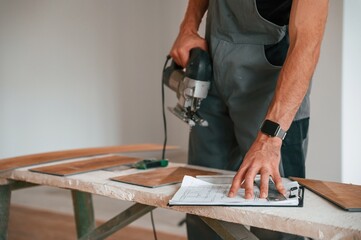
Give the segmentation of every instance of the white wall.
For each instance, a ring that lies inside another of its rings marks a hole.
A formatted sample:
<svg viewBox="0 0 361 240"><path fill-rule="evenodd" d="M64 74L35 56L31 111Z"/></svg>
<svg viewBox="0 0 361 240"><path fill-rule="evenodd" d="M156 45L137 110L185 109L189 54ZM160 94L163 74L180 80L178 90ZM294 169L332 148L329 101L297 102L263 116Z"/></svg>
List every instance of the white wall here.
<svg viewBox="0 0 361 240"><path fill-rule="evenodd" d="M163 143L163 134L161 108L161 73L165 58L177 33L186 5L187 0L124 0L120 1L108 0L65 0L61 1L49 0L0 0L0 157L7 157L31 153L73 148L148 142ZM341 158L355 159L341 154L341 137L346 138L341 132L342 110L341 79L346 77L342 72L342 56L346 59L352 50L346 56L342 54L343 1L331 0L329 17L319 65L314 77L312 97L312 114L310 132L310 142L307 169L308 177L340 181L345 172L341 171ZM167 112L168 126L168 143L180 145L186 151L189 128ZM174 105L176 101L174 93L166 91L167 105ZM353 16L346 17L346 21L350 21ZM349 13L357 16L358 11Z"/></svg>
<svg viewBox="0 0 361 240"><path fill-rule="evenodd" d="M342 165L342 182L361 184L361 176L360 172L361 166L361 156L360 145L361 127L360 123L361 115L361 96L360 92L361 88L361 81L360 72L361 62L360 58L361 52L361 31L360 29L361 17L360 13L361 9L361 1L357 0L348 0L344 2L343 15L344 13L343 32L343 45L342 84Z"/></svg>
<svg viewBox="0 0 361 240"><path fill-rule="evenodd" d="M358 173L361 168L361 157L359 136L361 136L361 126L358 121L361 117L361 97L359 89L361 89L361 80L359 72L361 61L359 57L361 53L361 32L359 24L361 21L360 10L361 12L361 2L357 0L349 0L345 1L331 0L329 16L319 64L314 76L314 80L312 98L312 110L310 132L310 148L307 166L307 176L310 178L338 181L348 183L361 184L361 175Z"/></svg>
<svg viewBox="0 0 361 240"><path fill-rule="evenodd" d="M178 27L185 3L177 1L167 1L129 0L125 1L69 0L60 1L38 0L0 0L0 157L12 156L30 153L73 148L148 142L163 143L160 90L162 66ZM170 144L173 138L178 144L178 137L170 131ZM170 128L177 129L170 122Z"/></svg>
<svg viewBox="0 0 361 240"><path fill-rule="evenodd" d="M306 166L306 176L315 179L341 181L341 97L342 75L342 15L343 2L338 0L330 0L329 9L329 13L326 26L326 29L322 45L320 59L313 78L311 98L311 107L309 151Z"/></svg>

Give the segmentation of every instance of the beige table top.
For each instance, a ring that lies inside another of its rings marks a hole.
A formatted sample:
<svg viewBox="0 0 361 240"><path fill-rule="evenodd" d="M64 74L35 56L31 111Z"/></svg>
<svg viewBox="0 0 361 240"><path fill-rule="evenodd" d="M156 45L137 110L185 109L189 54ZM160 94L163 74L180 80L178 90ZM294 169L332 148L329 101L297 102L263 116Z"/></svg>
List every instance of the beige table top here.
<svg viewBox="0 0 361 240"><path fill-rule="evenodd" d="M82 191L122 200L135 202L181 212L189 213L230 222L259 227L306 236L317 239L361 239L361 212L347 212L342 210L311 192L305 189L304 198L304 207L300 208L296 207L247 207L195 206L177 206L171 207L167 206L168 200L172 197L179 187L179 184L155 188L147 188L118 182L110 180L110 178L135 172L140 170L107 171L101 170L64 177L55 176L28 171L29 167L25 167L9 171L1 174L0 183L5 183L4 178L23 181L43 185ZM50 164L36 165L39 166L52 165Z"/></svg>

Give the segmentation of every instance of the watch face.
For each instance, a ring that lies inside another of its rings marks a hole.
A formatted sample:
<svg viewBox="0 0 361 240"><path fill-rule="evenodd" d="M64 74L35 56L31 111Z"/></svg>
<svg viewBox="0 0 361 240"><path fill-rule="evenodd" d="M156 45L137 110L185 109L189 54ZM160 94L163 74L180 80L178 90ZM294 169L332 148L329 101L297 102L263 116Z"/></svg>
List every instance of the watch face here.
<svg viewBox="0 0 361 240"><path fill-rule="evenodd" d="M276 136L279 130L280 126L279 124L269 120L265 120L262 126L261 131L266 134L274 137L275 136Z"/></svg>

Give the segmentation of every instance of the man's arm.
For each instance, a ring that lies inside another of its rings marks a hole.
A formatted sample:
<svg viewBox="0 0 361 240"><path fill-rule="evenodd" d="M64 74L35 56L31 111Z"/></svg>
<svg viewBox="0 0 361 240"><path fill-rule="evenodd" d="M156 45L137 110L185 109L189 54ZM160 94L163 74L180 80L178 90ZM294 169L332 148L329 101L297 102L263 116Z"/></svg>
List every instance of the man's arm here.
<svg viewBox="0 0 361 240"><path fill-rule="evenodd" d="M184 18L182 22L178 36L174 43L172 48L170 54L174 61L179 65L185 67L188 61L189 57L189 53L192 48L199 47L207 51L207 45L206 40L199 36L198 32L199 26L205 13L208 8L208 0L189 0L187 9Z"/></svg>
<svg viewBox="0 0 361 240"><path fill-rule="evenodd" d="M290 45L286 59L279 76L274 97L269 107L266 118L280 124L282 129L287 130L290 126L296 113L300 106L307 91L319 57L321 44L328 12L328 0L294 0L292 6L289 25ZM253 197L253 182L257 173L261 174L261 190L260 197L265 198L268 194L268 180L270 175L273 179L277 188L281 193L285 193L281 178L279 171L280 155L282 140L278 138L273 138L261 133L259 133L255 141L246 155L240 168L234 178L229 194L230 197L235 196L241 185L245 188L246 196L248 199Z"/></svg>

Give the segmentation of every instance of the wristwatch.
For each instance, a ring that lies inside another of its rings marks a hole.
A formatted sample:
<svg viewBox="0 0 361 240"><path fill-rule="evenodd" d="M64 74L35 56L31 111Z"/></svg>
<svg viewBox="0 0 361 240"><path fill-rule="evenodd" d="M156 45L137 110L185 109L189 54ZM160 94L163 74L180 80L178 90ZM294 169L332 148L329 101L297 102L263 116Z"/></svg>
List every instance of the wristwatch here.
<svg viewBox="0 0 361 240"><path fill-rule="evenodd" d="M266 119L262 124L260 129L262 133L263 133L271 137L278 137L282 139L283 141L286 136L287 132L280 127L280 124L277 123L270 120Z"/></svg>

